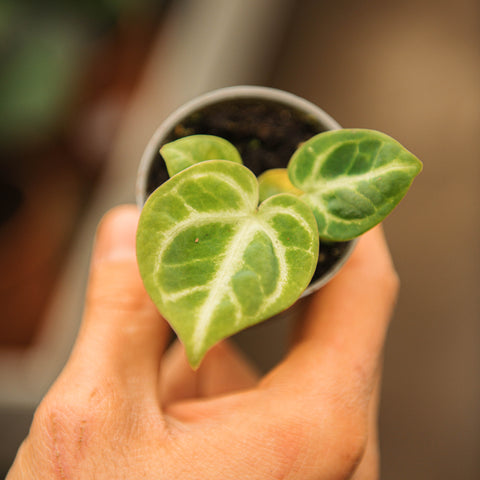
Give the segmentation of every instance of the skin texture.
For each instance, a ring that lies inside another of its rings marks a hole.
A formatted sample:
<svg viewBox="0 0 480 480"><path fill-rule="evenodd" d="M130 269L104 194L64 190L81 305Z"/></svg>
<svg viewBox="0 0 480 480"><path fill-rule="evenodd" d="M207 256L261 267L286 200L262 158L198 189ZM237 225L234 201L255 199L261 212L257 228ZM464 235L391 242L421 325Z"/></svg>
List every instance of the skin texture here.
<svg viewBox="0 0 480 480"><path fill-rule="evenodd" d="M134 244L138 212L135 207L125 206L109 211L99 227L92 263L84 317L75 347L63 371L38 408L28 436L22 444L7 479L171 479L303 479L378 479L377 409L383 346L390 316L397 294L398 282L381 229L377 227L362 237L354 253L337 277L312 297L304 318L298 324L291 350L283 362L261 379L228 340L211 349L198 371L194 372L188 367L182 346L176 342L165 352L171 332L145 292L137 270Z"/></svg>

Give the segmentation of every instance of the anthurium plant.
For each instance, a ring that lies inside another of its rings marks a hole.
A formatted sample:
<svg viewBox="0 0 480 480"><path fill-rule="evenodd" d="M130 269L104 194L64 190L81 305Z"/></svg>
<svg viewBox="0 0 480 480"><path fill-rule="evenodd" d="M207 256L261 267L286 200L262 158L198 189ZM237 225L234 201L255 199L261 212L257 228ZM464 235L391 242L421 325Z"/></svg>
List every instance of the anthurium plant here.
<svg viewBox="0 0 480 480"><path fill-rule="evenodd" d="M341 129L321 133L301 144L285 169L268 170L257 178L242 162L239 151L225 139L209 135L191 135L164 145L160 151L171 177L153 192L143 207L137 233L137 255L140 272L147 290L163 316L170 324L185 347L190 364L196 369L209 348L219 341L245 328L267 319L291 306L308 286L314 272L322 243L350 240L359 236L382 221L401 200L422 168L421 162L394 139L378 131L358 129Z"/></svg>

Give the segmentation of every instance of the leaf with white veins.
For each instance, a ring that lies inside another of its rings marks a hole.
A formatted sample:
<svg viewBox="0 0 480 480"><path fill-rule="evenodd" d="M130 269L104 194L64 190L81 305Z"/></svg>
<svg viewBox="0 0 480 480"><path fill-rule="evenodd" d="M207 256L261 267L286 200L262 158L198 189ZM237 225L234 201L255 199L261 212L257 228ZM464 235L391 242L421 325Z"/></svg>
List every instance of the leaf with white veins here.
<svg viewBox="0 0 480 480"><path fill-rule="evenodd" d="M227 160L242 164L242 160L240 154L234 145L225 139L211 135L198 134L184 137L166 144L161 147L160 152L165 162L170 177L191 166L197 163L209 160Z"/></svg>
<svg viewBox="0 0 480 480"><path fill-rule="evenodd" d="M422 163L399 143L387 135L373 130L353 129L344 129L320 133L302 144L292 157L288 166L288 173L292 184L304 192L301 197L312 209L317 220L320 238L329 241L345 241L357 237L381 222L393 209L407 192L414 178L422 169Z"/></svg>
<svg viewBox="0 0 480 480"><path fill-rule="evenodd" d="M310 209L298 198L289 194L280 194L269 198L258 207L258 183L252 172L243 166L229 161L213 160L197 164L181 172L162 185L152 194L143 208L137 233L137 255L140 272L147 290L162 314L171 325L185 346L190 365L197 367L208 349L220 340L276 314L293 304L309 283L316 265L318 254L318 234L315 219Z"/></svg>

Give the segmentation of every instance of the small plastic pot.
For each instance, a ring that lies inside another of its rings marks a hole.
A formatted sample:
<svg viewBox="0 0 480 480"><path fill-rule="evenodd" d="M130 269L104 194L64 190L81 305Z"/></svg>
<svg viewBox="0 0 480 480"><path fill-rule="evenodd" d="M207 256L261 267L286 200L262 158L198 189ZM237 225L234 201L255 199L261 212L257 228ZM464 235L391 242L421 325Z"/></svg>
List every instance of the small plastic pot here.
<svg viewBox="0 0 480 480"><path fill-rule="evenodd" d="M168 179L165 163L159 152L162 145L181 137L192 134L211 134L220 136L232 142L241 153L244 164L258 176L265 169L286 167L289 159L300 143L323 131L342 128L336 121L313 103L287 92L271 88L251 86L234 86L213 91L200 96L183 105L166 118L154 133L143 154L138 172L136 188L136 202L141 209L147 198L158 186ZM317 268L310 284L297 302L288 309L266 321L237 333L233 339L261 372L266 372L281 360L288 348L290 331L297 318L302 315L308 296L319 289L334 277L348 259L357 243L353 241L329 244L321 243Z"/></svg>
<svg viewBox="0 0 480 480"><path fill-rule="evenodd" d="M136 204L141 208L151 192L168 178L165 164L159 152L160 147L164 144L186 135L203 133L222 136L235 144L240 151L244 164L257 175L268 168L286 168L289 158L299 143L322 131L340 129L340 125L320 108L308 101L293 94L281 90L264 87L250 86L234 86L213 91L200 96L183 105L166 118L158 128L146 147L139 166L136 187ZM307 296L319 289L335 276L353 251L356 241L320 244L319 262L316 272L310 284L301 297Z"/></svg>

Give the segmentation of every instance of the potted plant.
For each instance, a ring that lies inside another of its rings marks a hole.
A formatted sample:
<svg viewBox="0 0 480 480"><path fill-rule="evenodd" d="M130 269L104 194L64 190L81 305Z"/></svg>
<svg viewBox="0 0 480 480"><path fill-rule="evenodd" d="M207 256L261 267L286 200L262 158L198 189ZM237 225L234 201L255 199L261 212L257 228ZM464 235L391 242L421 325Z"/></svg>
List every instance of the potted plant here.
<svg viewBox="0 0 480 480"><path fill-rule="evenodd" d="M143 207L137 234L137 259L146 288L162 314L169 322L185 346L190 365L195 368L211 346L222 339L284 311L298 299L321 287L338 271L352 251L357 237L381 221L403 197L422 164L395 140L379 132L368 130L345 130L315 105L285 92L259 87L231 87L205 95L179 109L164 122L148 145L141 163L137 185L137 202Z"/></svg>

